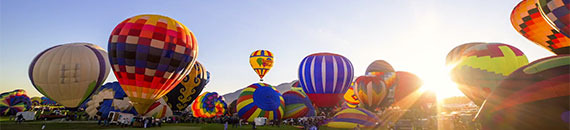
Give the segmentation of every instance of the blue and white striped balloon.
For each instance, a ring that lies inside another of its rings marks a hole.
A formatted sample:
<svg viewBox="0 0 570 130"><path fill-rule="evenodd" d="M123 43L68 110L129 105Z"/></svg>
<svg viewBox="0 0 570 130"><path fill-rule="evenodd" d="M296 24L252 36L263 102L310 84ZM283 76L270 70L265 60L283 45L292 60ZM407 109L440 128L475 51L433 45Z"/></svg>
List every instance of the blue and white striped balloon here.
<svg viewBox="0 0 570 130"><path fill-rule="evenodd" d="M303 59L300 65L299 70L299 75L300 83L303 89L309 97L313 103L314 103L319 107L331 107L337 105L342 101L342 97L349 87L354 75L353 74L353 66L351 62L346 58L344 56L332 53L316 53L308 56Z"/></svg>

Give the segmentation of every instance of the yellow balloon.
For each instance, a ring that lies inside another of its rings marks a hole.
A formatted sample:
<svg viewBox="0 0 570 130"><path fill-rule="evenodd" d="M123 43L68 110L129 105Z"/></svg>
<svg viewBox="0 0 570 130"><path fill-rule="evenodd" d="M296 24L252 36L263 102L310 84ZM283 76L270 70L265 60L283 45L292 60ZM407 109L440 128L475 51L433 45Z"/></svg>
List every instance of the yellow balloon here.
<svg viewBox="0 0 570 130"><path fill-rule="evenodd" d="M260 79L260 81L263 81L263 78L268 71L273 67L274 60L273 55L270 51L266 50L259 50L255 51L251 54L249 59L251 67L253 68L255 72L259 75Z"/></svg>

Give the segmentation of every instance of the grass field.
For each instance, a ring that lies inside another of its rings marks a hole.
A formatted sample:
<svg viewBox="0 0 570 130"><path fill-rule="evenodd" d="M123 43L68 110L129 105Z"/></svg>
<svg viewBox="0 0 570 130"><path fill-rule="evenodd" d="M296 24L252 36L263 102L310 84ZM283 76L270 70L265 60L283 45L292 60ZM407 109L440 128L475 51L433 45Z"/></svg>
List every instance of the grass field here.
<svg viewBox="0 0 570 130"><path fill-rule="evenodd" d="M63 123L55 122L46 123L45 129L48 130L76 129L80 129L84 130L89 129L94 129L117 130L127 130L142 129L140 128L122 128L119 126L110 126L106 127L98 126L97 123L70 122L61 122ZM189 130L224 130L224 124L198 124L188 123L168 124L164 123L162 127L152 127L153 129L170 130L178 130L182 129ZM15 124L15 122L0 122L0 130L18 130L37 129L41 129L43 122L39 121L35 121L33 122L25 122L21 124ZM279 127L273 126L258 126L257 129L260 130L289 130L300 129L290 126L283 126ZM243 126L236 128L231 128L230 124L228 130L252 130L251 125ZM338 130L338 129L323 127L320 129L329 130Z"/></svg>

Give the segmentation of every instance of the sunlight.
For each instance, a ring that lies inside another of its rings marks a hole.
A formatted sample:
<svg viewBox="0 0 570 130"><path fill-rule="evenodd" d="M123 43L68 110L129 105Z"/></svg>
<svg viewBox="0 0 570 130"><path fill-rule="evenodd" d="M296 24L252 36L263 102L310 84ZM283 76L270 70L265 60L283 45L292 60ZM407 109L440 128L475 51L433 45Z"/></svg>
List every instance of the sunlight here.
<svg viewBox="0 0 570 130"><path fill-rule="evenodd" d="M424 73L418 73L424 84L423 85L420 89L421 93L425 91L430 90L436 93L438 101L439 100L440 100L451 97L458 96L464 96L464 94L457 88L457 84L451 80L450 73L450 69L445 69L445 72L441 72L437 73L432 72Z"/></svg>

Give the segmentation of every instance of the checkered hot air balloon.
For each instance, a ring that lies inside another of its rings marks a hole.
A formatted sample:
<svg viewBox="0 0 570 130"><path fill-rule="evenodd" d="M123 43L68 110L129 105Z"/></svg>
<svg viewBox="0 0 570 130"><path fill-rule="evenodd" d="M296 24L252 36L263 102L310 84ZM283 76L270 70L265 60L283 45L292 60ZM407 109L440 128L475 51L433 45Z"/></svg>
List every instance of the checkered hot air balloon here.
<svg viewBox="0 0 570 130"><path fill-rule="evenodd" d="M260 81L263 81L263 78L266 74L273 66L274 60L273 53L267 50L256 50L251 54L249 59L251 67L252 67L255 72L259 75L260 79Z"/></svg>
<svg viewBox="0 0 570 130"><path fill-rule="evenodd" d="M550 25L545 17L542 16L537 5L537 0L522 0L512 11L510 19L513 26L519 33L531 41L540 46L541 46L550 51L557 54L570 54L570 39L558 31ZM566 8L566 14L565 19L567 20L561 19L556 21L570 21L570 15L568 15L568 8ZM552 13L562 13L565 11L559 11L557 12L550 12L548 16L552 16ZM560 10L564 10L564 7L554 7L550 6L553 8L557 8ZM550 2L554 4L559 2ZM548 5L547 7L542 9L548 9Z"/></svg>
<svg viewBox="0 0 570 130"><path fill-rule="evenodd" d="M340 104L343 100L343 96L349 87L354 75L353 70L353 66L351 62L346 58L344 56L332 53L316 53L305 57L301 62L299 68L299 75L300 83L304 91L309 97L314 104L318 107L332 107Z"/></svg>
<svg viewBox="0 0 570 130"><path fill-rule="evenodd" d="M451 73L452 80L456 82L459 85L459 89L477 105L481 105L485 99L489 94L501 81L503 79L518 68L529 63L524 53L515 47L506 44L498 43L489 43L487 44L480 44L470 47L460 54L460 60L453 66L449 66L452 68Z"/></svg>
<svg viewBox="0 0 570 130"><path fill-rule="evenodd" d="M545 19L557 30L563 34L567 37L570 37L570 0L537 0L537 3L541 13L542 13Z"/></svg>
<svg viewBox="0 0 570 130"><path fill-rule="evenodd" d="M198 45L194 34L183 24L169 17L158 15L138 15L127 19L118 24L112 32L110 37L108 46L109 54L109 59L113 69L114 74L124 90L132 102L136 110L140 112L144 112L156 101L173 89L185 76L189 74L198 54Z"/></svg>

